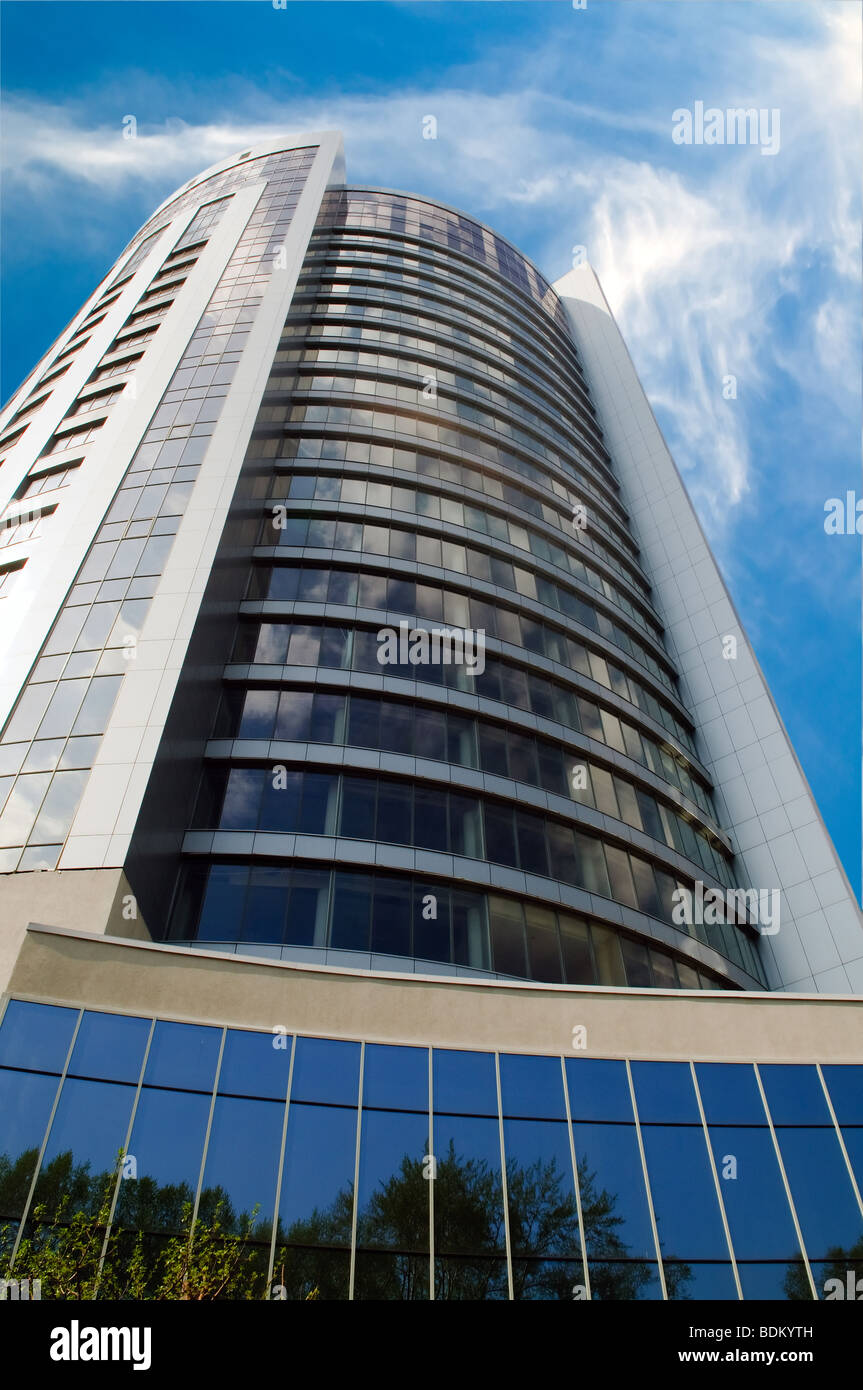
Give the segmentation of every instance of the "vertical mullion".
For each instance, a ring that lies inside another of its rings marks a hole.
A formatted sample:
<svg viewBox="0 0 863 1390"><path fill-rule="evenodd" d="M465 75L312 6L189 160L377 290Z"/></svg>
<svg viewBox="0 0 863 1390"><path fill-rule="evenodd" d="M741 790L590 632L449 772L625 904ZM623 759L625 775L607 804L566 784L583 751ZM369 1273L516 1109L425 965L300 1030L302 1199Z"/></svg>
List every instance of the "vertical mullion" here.
<svg viewBox="0 0 863 1390"><path fill-rule="evenodd" d="M351 1235L350 1270L349 1283L349 1302L354 1300L357 1231L358 1217L358 1201L363 1099L365 1048L365 1041L361 1041L361 1045L357 1115L353 1204Z"/></svg>
<svg viewBox="0 0 863 1390"><path fill-rule="evenodd" d="M839 1143L847 1168L849 1176L858 1205L863 1216L863 1198L860 1191L847 1150L841 1128L822 1072L820 1063L815 1064Z"/></svg>
<svg viewBox="0 0 863 1390"><path fill-rule="evenodd" d="M502 1105L502 1093L500 1075L500 1064L499 1053L495 1051L495 1060L501 1167L502 1193L504 1222L509 1300L514 1302L514 1285L512 1269L512 1258L510 1229L508 1205L508 1191Z"/></svg>
<svg viewBox="0 0 863 1390"><path fill-rule="evenodd" d="M651 1225L654 1241L661 1287L664 1301L668 1300L667 1288L651 1191L636 1099L629 1060L627 1058L625 1063L635 1124L637 1140L642 1163L642 1168Z"/></svg>
<svg viewBox="0 0 863 1390"><path fill-rule="evenodd" d="M297 1038L293 1034L292 1039L291 1055L284 1106L284 1112L274 1205L274 1216L267 1276L267 1294L269 1298L273 1276L279 1220L279 1211L287 1130L289 1118L291 1089L297 1043Z"/></svg>
<svg viewBox="0 0 863 1390"><path fill-rule="evenodd" d="M123 1179L123 1165L121 1165L116 1178L101 1251L93 1297L96 1298L101 1279L114 1217ZM146 1067L155 1027L155 1018L152 1018L140 1070L134 1099L123 1148L123 1164L128 1153L128 1148L133 1130Z"/></svg>
<svg viewBox="0 0 863 1390"><path fill-rule="evenodd" d="M592 1299L586 1251L585 1237L576 1152L575 1148L573 1127L566 1072L566 1059L561 1055L561 1066L563 1082L566 1119L568 1131L579 1229L579 1237L582 1260L584 1285L586 1290L588 1300Z"/></svg>
<svg viewBox="0 0 863 1390"><path fill-rule="evenodd" d="M201 1160L191 1220L188 1251L191 1253L198 1214L204 1174L207 1160L209 1143L220 1075L221 1066L226 1038L227 1027L223 1026L221 1030L221 1035L219 1051L212 1090Z"/></svg>
<svg viewBox="0 0 863 1390"><path fill-rule="evenodd" d="M814 1301L818 1301L818 1296L812 1273L806 1248L786 1172L762 1080L760 1074L758 1063L752 1063L762 1102L769 1127L781 1175L786 1197L789 1207Z"/></svg>
<svg viewBox="0 0 863 1390"><path fill-rule="evenodd" d="M742 1286L740 1281L730 1228L728 1221L721 1190L721 1186L712 1149L708 1127L698 1084L694 1061L690 1060L689 1064L712 1174L714 1181L720 1211L734 1276L739 1301L743 1300Z"/></svg>

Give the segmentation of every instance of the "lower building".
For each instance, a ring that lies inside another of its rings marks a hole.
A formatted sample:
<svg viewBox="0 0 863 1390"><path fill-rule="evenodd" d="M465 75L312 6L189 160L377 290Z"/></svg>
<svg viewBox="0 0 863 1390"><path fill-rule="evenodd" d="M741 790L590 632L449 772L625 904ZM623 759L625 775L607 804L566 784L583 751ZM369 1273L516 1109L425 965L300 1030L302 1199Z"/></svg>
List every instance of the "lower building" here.
<svg viewBox="0 0 863 1390"><path fill-rule="evenodd" d="M344 970L33 925L15 964L0 1032L0 1091L5 1153L0 1189L7 1252L51 1219L62 1193L72 1196L68 1213L104 1204L117 1232L144 1231L151 1262L183 1222L181 1204L188 1202L206 1240L218 1219L223 1233L246 1233L243 1274L228 1295L297 1299L803 1300L844 1297L863 1275L863 1090L859 1001L821 995L594 988ZM108 1271L122 1283L129 1270L122 1235ZM22 1277L39 1267L17 1262Z"/></svg>

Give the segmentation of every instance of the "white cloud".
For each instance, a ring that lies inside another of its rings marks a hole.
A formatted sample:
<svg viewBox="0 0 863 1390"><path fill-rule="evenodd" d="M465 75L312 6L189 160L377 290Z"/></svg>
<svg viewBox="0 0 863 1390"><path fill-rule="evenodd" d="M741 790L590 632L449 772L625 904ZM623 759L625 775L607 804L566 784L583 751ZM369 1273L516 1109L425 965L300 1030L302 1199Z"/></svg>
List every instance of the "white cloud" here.
<svg viewBox="0 0 863 1390"><path fill-rule="evenodd" d="M713 540L721 545L729 514L758 483L752 468L750 410L782 374L811 384L814 346L821 389L841 412L855 406L846 355L856 339L856 294L849 285L860 272L856 166L859 159L859 26L854 7L826 5L808 11L805 31L770 33L766 10L711 7L711 53L693 49L691 69L677 57L651 90L633 67L645 105L641 114L597 99L596 89L566 81L572 51L537 47L513 60L512 52L490 52L462 84L315 99L292 97L280 103L250 87L230 91L221 120L139 122L139 139L124 139L121 107L113 124L91 125L86 108L7 99L5 198L50 210L58 173L82 184L82 198L162 197L206 166L249 144L291 130L340 128L345 132L350 182L379 182L440 196L530 244L549 279L568 269L571 245L584 242ZM710 104L777 106L782 110L782 149L770 160L751 148L697 150L671 144L671 110L698 97ZM645 41L635 7L625 7L615 36L614 67L618 83ZM776 307L789 297L799 304L807 332L774 334ZM661 11L683 34L697 21L691 6ZM727 372L738 376L738 402L723 400L720 381ZM422 140L422 117L431 112L438 120L439 140ZM653 58L662 56L658 38L649 36ZM744 21L763 32L741 32Z"/></svg>

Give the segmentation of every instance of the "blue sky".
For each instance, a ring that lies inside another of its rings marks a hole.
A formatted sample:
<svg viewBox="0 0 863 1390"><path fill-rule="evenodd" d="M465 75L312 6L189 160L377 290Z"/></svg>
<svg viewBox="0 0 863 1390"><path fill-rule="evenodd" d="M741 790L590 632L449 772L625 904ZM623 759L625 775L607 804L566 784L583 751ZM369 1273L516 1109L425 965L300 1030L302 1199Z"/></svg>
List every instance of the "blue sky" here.
<svg viewBox="0 0 863 1390"><path fill-rule="evenodd" d="M589 0L582 11L566 0L477 0L383 3L291 0L279 11L267 0L5 2L1 11L4 126L2 397L6 398L56 337L154 206L200 169L262 137L305 128L342 128L350 182L408 189L441 198L495 225L554 279L569 269L574 244L586 246L715 551L849 876L860 893L860 538L824 534L824 502L851 489L860 497L860 7L852 0L786 4L784 0ZM671 140L672 112L700 100L707 106L780 109L782 144L774 157L750 147L677 145ZM722 399L722 376L737 376L737 400ZM137 119L138 139L122 139L123 116ZM438 139L421 138L426 115L437 117Z"/></svg>

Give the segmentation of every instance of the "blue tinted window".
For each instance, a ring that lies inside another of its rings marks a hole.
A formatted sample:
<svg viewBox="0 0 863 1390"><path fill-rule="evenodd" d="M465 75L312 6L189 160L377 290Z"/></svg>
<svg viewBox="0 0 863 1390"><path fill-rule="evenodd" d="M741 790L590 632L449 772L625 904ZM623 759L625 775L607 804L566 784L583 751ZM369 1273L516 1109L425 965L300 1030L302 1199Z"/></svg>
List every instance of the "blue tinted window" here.
<svg viewBox="0 0 863 1390"><path fill-rule="evenodd" d="M433 1053L433 1103L435 1112L450 1112L456 1114L497 1115L498 1109L494 1056L489 1053L476 1053L435 1049Z"/></svg>
<svg viewBox="0 0 863 1390"><path fill-rule="evenodd" d="M863 1125L863 1067L846 1065L829 1065L821 1067L838 1121L842 1125Z"/></svg>
<svg viewBox="0 0 863 1390"><path fill-rule="evenodd" d="M633 1122L632 1104L625 1063L621 1061L567 1058L566 1069L572 1120L596 1120Z"/></svg>
<svg viewBox="0 0 863 1390"><path fill-rule="evenodd" d="M738 1271L744 1300L760 1300L811 1299L811 1292L805 1266L801 1260L786 1262L763 1263L753 1262L738 1262Z"/></svg>
<svg viewBox="0 0 863 1390"><path fill-rule="evenodd" d="M561 1119L566 1119L560 1059L554 1058L513 1055L500 1056L501 1092L503 1115Z"/></svg>
<svg viewBox="0 0 863 1390"><path fill-rule="evenodd" d="M428 1050L420 1048L366 1044L363 1077L363 1106L410 1110L428 1110Z"/></svg>
<svg viewBox="0 0 863 1390"><path fill-rule="evenodd" d="M573 1124L586 1251L589 1258L612 1260L656 1260L656 1251L650 1221L640 1152L634 1125Z"/></svg>
<svg viewBox="0 0 863 1390"><path fill-rule="evenodd" d="M700 1117L689 1065L682 1063L632 1062L631 1069L639 1119L643 1122L676 1123L689 1123L700 1124Z"/></svg>
<svg viewBox="0 0 863 1390"><path fill-rule="evenodd" d="M33 1174L58 1084L56 1076L32 1075L0 1070L0 1116L3 1122L0 1137L0 1169L4 1169L4 1179L0 1187L0 1222L16 1219L21 1214Z"/></svg>
<svg viewBox="0 0 863 1390"><path fill-rule="evenodd" d="M809 1259L825 1258L836 1250L849 1251L863 1236L863 1219L854 1196L847 1168L834 1130L817 1128L777 1129L777 1135L788 1180Z"/></svg>
<svg viewBox="0 0 863 1390"><path fill-rule="evenodd" d="M566 1123L535 1120L505 1120L504 1125L511 1249L514 1255L581 1258L581 1253L568 1127ZM526 1285L530 1284L532 1275L526 1270ZM545 1276L538 1269L535 1276L541 1281Z"/></svg>
<svg viewBox="0 0 863 1390"><path fill-rule="evenodd" d="M304 1245L350 1246L351 1240L357 1123L357 1110L292 1103L289 1111L279 1212L279 1238Z"/></svg>
<svg viewBox="0 0 863 1390"><path fill-rule="evenodd" d="M227 1229L237 1232L246 1229L247 1220L252 1221L252 1231L259 1238L271 1231L285 1107L278 1102L232 1097L219 1097L215 1104L202 1185L200 1211L204 1214L214 1213L219 1198L226 1198L228 1205L222 1208L221 1219Z"/></svg>
<svg viewBox="0 0 863 1390"><path fill-rule="evenodd" d="M149 1019L85 1011L78 1032L69 1066L69 1074L107 1080L137 1082L139 1077L151 1024Z"/></svg>
<svg viewBox="0 0 863 1390"><path fill-rule="evenodd" d="M514 1257L512 1262L513 1282L513 1297L515 1301L571 1301L575 1297L573 1290L575 1285L584 1285L583 1265L580 1258L567 1261Z"/></svg>
<svg viewBox="0 0 863 1390"><path fill-rule="evenodd" d="M262 1033L229 1029L226 1034L218 1085L218 1092L245 1096L283 1100L287 1092L293 1038L282 1034Z"/></svg>
<svg viewBox="0 0 863 1390"><path fill-rule="evenodd" d="M137 1178L125 1178L121 1183L116 1218L118 1223L135 1229L178 1231L181 1227L183 1202L194 1202L200 1170L210 1104L209 1095L143 1087L138 1102L127 1153L135 1159Z"/></svg>
<svg viewBox="0 0 863 1390"><path fill-rule="evenodd" d="M663 1297L657 1264L646 1260L622 1260L596 1259L589 1257L588 1263L592 1301L661 1301Z"/></svg>
<svg viewBox="0 0 863 1390"><path fill-rule="evenodd" d="M89 1204L97 1191L101 1195L105 1181L115 1174L119 1151L125 1146L127 1130L136 1091L132 1085L67 1078L64 1084L48 1140L34 1200L38 1203L68 1191L73 1195L72 1210Z"/></svg>
<svg viewBox="0 0 863 1390"><path fill-rule="evenodd" d="M747 1124L767 1125L767 1119L758 1087L754 1068L747 1064L698 1063L696 1067L698 1085L708 1124L736 1125Z"/></svg>
<svg viewBox="0 0 863 1390"><path fill-rule="evenodd" d="M703 1132L701 1127L646 1126L642 1132L649 1181L660 1246L664 1258L719 1260L729 1255Z"/></svg>
<svg viewBox="0 0 863 1390"><path fill-rule="evenodd" d="M0 1065L62 1073L79 1011L73 1009L11 1000L7 1006L0 1029Z"/></svg>
<svg viewBox="0 0 863 1390"><path fill-rule="evenodd" d="M795 1259L799 1258L799 1248L771 1135L767 1128L732 1128L710 1129L710 1140L720 1182L720 1187L736 1257L741 1260Z"/></svg>
<svg viewBox="0 0 863 1390"><path fill-rule="evenodd" d="M842 1130L843 1139L856 1180L859 1189L863 1192L863 1127L856 1127L844 1126Z"/></svg>
<svg viewBox="0 0 863 1390"><path fill-rule="evenodd" d="M434 1115L434 1149L437 1162L437 1177L434 1196L435 1253L472 1254L504 1251L505 1247L505 1231L502 1196L499 1123L497 1119L472 1116ZM461 1287L454 1271L455 1287Z"/></svg>
<svg viewBox="0 0 863 1390"><path fill-rule="evenodd" d="M295 1057L291 1096L291 1101L315 1101L338 1105L356 1105L358 1100L360 1044L311 1038L297 1038L295 1045Z"/></svg>
<svg viewBox="0 0 863 1390"><path fill-rule="evenodd" d="M769 1108L774 1125L792 1125L796 1124L833 1125L816 1067L807 1065L791 1065L770 1064L758 1066Z"/></svg>
<svg viewBox="0 0 863 1390"><path fill-rule="evenodd" d="M811 1264L812 1274L819 1300L830 1301L852 1299L857 1302L863 1294L863 1261L849 1259L844 1256L840 1259L833 1259L828 1262Z"/></svg>
<svg viewBox="0 0 863 1390"><path fill-rule="evenodd" d="M423 1176L423 1161L428 1152L429 1123L427 1115L363 1110L362 1119L359 1178L357 1244L379 1248L427 1251L429 1236L429 1191L432 1184Z"/></svg>
<svg viewBox="0 0 863 1390"><path fill-rule="evenodd" d="M731 1263L698 1263L674 1262L664 1260L664 1271L669 1301L686 1300L720 1300L731 1301L739 1299Z"/></svg>
<svg viewBox="0 0 863 1390"><path fill-rule="evenodd" d="M155 1027L148 1057L144 1080L147 1085L171 1086L191 1090L212 1091L222 1032L219 1028L159 1021Z"/></svg>

